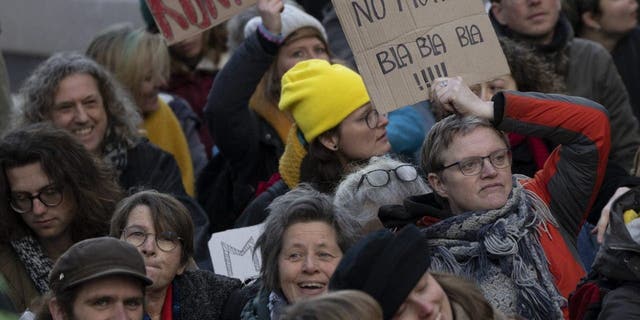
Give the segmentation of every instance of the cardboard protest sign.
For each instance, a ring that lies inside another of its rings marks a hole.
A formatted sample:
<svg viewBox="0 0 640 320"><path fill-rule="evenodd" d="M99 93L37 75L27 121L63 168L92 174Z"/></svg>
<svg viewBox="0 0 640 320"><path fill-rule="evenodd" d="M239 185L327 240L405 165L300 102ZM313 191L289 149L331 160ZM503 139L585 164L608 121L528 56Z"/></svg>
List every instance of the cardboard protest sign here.
<svg viewBox="0 0 640 320"><path fill-rule="evenodd" d="M431 84L435 78L447 76L461 76L467 84L474 84L510 73L507 63L482 3L478 0L332 0L337 14L357 63L359 71L363 77L373 103L379 110L387 112L403 106L426 100L429 96Z"/></svg>
<svg viewBox="0 0 640 320"><path fill-rule="evenodd" d="M253 226L229 230L212 234L208 244L215 273L244 280L248 278L257 276L259 274L261 263L259 254L253 255L253 251L256 241L263 231L263 224Z"/></svg>
<svg viewBox="0 0 640 320"><path fill-rule="evenodd" d="M258 0L146 0L149 8L160 31L170 45L193 36L219 24L225 21L243 10L243 9L255 4Z"/></svg>

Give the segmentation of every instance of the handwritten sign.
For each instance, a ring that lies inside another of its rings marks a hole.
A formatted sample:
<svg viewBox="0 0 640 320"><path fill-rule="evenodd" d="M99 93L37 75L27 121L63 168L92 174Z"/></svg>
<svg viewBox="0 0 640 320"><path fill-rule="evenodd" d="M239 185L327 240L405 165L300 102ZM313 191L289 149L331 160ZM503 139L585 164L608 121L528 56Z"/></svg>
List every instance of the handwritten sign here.
<svg viewBox="0 0 640 320"><path fill-rule="evenodd" d="M149 8L160 31L170 45L193 36L219 24L227 20L244 9L256 3L258 0L146 0Z"/></svg>
<svg viewBox="0 0 640 320"><path fill-rule="evenodd" d="M244 280L248 278L258 276L261 264L259 253L253 256L253 251L256 241L261 234L264 226L261 224L255 226L233 229L213 234L208 244L212 260L215 273Z"/></svg>
<svg viewBox="0 0 640 320"><path fill-rule="evenodd" d="M475 0L332 0L337 14L375 107L386 112L427 99L434 78L450 76L461 76L468 85L483 82L510 72L505 58L481 1Z"/></svg>

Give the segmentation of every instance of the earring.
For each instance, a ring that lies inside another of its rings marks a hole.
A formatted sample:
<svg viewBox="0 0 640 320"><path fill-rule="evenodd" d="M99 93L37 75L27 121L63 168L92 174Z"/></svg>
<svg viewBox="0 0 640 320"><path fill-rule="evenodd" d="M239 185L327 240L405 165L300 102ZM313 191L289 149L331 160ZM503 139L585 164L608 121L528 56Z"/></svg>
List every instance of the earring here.
<svg viewBox="0 0 640 320"><path fill-rule="evenodd" d="M337 145L333 145L333 149L332 147L333 150L338 150L338 146Z"/></svg>

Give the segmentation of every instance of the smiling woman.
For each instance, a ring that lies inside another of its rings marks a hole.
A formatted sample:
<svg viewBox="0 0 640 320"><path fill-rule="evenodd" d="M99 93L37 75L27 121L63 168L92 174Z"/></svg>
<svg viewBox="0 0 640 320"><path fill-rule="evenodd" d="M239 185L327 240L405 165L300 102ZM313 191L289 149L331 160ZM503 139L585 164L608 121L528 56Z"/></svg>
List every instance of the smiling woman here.
<svg viewBox="0 0 640 320"><path fill-rule="evenodd" d="M271 214L266 220L263 234L256 241L256 249L259 248L262 260L260 275L262 283L260 290L256 296L244 306L241 319L262 319L264 315L270 315L269 319L278 319L283 306L326 293L328 289L329 280L345 251L354 243L359 226L351 217L334 207L329 196L320 193L307 185L301 186L276 199L269 207Z"/></svg>

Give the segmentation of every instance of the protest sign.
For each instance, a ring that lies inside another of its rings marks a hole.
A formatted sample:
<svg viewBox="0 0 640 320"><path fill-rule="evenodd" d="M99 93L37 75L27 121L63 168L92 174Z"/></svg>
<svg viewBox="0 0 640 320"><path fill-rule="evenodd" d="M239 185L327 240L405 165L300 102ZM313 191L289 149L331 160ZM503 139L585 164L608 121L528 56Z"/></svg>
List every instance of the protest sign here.
<svg viewBox="0 0 640 320"><path fill-rule="evenodd" d="M253 251L256 241L261 234L263 229L263 224L248 227L233 229L213 234L208 243L215 273L244 280L251 277L255 277L259 274L261 263L259 253L254 256Z"/></svg>
<svg viewBox="0 0 640 320"><path fill-rule="evenodd" d="M219 24L225 21L246 8L256 3L258 0L146 0L149 8L160 31L170 45L193 36Z"/></svg>
<svg viewBox="0 0 640 320"><path fill-rule="evenodd" d="M431 90L431 84L435 78L447 76L460 76L470 85L510 73L507 63L496 36L481 1L477 0L332 0L337 14L355 58L360 73L363 77L371 98L377 109L386 112L427 99Z"/></svg>

